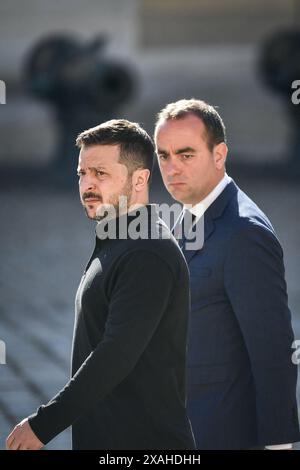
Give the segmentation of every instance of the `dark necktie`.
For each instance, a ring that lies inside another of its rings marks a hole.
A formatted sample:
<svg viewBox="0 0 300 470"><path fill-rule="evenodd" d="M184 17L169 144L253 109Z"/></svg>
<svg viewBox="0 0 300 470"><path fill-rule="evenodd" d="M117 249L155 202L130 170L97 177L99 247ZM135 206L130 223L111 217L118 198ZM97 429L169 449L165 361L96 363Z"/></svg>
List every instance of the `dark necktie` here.
<svg viewBox="0 0 300 470"><path fill-rule="evenodd" d="M196 216L189 211L188 209L184 209L182 216L178 220L178 221L174 227L173 231L174 235L178 242L180 247L183 245L189 234L196 219Z"/></svg>

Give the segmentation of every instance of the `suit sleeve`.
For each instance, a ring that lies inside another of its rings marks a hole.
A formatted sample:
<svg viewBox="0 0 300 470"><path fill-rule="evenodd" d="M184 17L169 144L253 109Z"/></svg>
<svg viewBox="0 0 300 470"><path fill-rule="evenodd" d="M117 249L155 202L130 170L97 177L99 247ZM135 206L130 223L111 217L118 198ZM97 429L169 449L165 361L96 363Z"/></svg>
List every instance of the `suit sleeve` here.
<svg viewBox="0 0 300 470"><path fill-rule="evenodd" d="M36 413L29 418L29 422L33 430L40 440L45 444L71 424L91 407L110 393L123 380L128 376L138 361L154 333L164 313L174 282L173 274L164 260L149 251L136 251L129 255L125 255L114 273L114 277L109 296L109 311L104 334L101 340L66 386L46 405L41 406Z"/></svg>
<svg viewBox="0 0 300 470"><path fill-rule="evenodd" d="M282 249L275 235L267 228L249 223L235 234L231 241L226 256L224 268L225 288L240 327L246 346L250 361L256 389L256 407L259 441L261 445L280 444L298 441L299 437L296 396L297 367L291 361L292 351L293 333L287 299L287 291L285 279Z"/></svg>

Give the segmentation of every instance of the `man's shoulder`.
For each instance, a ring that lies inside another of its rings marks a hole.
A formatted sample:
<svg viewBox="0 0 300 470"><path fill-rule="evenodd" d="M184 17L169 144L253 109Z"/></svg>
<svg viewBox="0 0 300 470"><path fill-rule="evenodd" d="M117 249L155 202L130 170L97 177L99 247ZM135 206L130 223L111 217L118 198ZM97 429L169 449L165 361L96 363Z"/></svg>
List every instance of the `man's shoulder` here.
<svg viewBox="0 0 300 470"><path fill-rule="evenodd" d="M135 240L130 240L127 246L126 253L145 252L153 254L172 265L176 265L179 261L181 263L185 261L184 257L174 237L168 229L167 231L156 233L149 234L149 236L145 238L139 238Z"/></svg>
<svg viewBox="0 0 300 470"><path fill-rule="evenodd" d="M233 233L247 231L264 230L275 235L275 231L268 217L258 205L244 192L239 187L235 195L231 200L224 212L225 221L230 224Z"/></svg>
<svg viewBox="0 0 300 470"><path fill-rule="evenodd" d="M172 271L180 269L185 269L186 265L185 259L175 239L166 223L157 216L139 232L128 230L127 236L123 239L118 239L114 245L114 247L110 254L110 265L112 265L112 261L119 263L127 262L131 257L136 264L144 263L152 257L157 261L158 270L160 263L166 263Z"/></svg>
<svg viewBox="0 0 300 470"><path fill-rule="evenodd" d="M277 235L270 221L260 209L254 204L253 210L249 208L249 202L246 201L248 207L243 210L233 219L227 221L227 225L231 227L228 231L227 244L228 249L232 248L236 254L241 249L247 249L251 246L264 247L270 250L274 249L279 252L282 253L281 245Z"/></svg>
<svg viewBox="0 0 300 470"><path fill-rule="evenodd" d="M145 273L155 272L158 277L162 272L168 271L175 282L186 279L188 283L188 268L184 257L172 235L171 238L150 238L144 239L128 240L123 245L123 249L118 252L114 258L114 262L110 264L108 272L114 271L116 269L121 270L125 267L135 270L143 269Z"/></svg>
<svg viewBox="0 0 300 470"><path fill-rule="evenodd" d="M216 238L221 244L224 253L232 247L236 248L239 246L247 247L249 244L258 243L265 246L273 246L281 252L281 247L280 242L273 226L266 214L260 208L246 193L236 186L237 189L231 198L221 216L215 220L216 226Z"/></svg>

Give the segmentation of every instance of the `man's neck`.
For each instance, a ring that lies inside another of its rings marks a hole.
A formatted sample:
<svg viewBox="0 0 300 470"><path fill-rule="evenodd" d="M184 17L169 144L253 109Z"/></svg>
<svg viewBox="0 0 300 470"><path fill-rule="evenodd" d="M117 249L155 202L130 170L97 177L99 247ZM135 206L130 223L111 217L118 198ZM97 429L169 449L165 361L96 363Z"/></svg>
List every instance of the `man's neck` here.
<svg viewBox="0 0 300 470"><path fill-rule="evenodd" d="M231 178L225 173L223 177L220 180L208 194L198 202L197 203L192 205L192 207L185 204L185 208L189 209L197 218L200 218L205 212L208 208L220 195L231 180Z"/></svg>

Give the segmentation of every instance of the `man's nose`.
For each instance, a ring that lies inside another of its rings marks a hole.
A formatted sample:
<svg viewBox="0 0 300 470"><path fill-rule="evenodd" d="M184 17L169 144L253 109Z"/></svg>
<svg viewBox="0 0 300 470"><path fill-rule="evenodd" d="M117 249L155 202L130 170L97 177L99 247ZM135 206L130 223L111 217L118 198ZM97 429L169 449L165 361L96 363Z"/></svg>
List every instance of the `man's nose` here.
<svg viewBox="0 0 300 470"><path fill-rule="evenodd" d="M96 178L92 175L86 175L88 174L84 175L83 179L81 183L81 187L84 192L96 190Z"/></svg>
<svg viewBox="0 0 300 470"><path fill-rule="evenodd" d="M172 161L171 158L167 165L166 170L167 176L169 176L171 177L179 174L181 170L180 169L180 162L179 162L174 159Z"/></svg>

